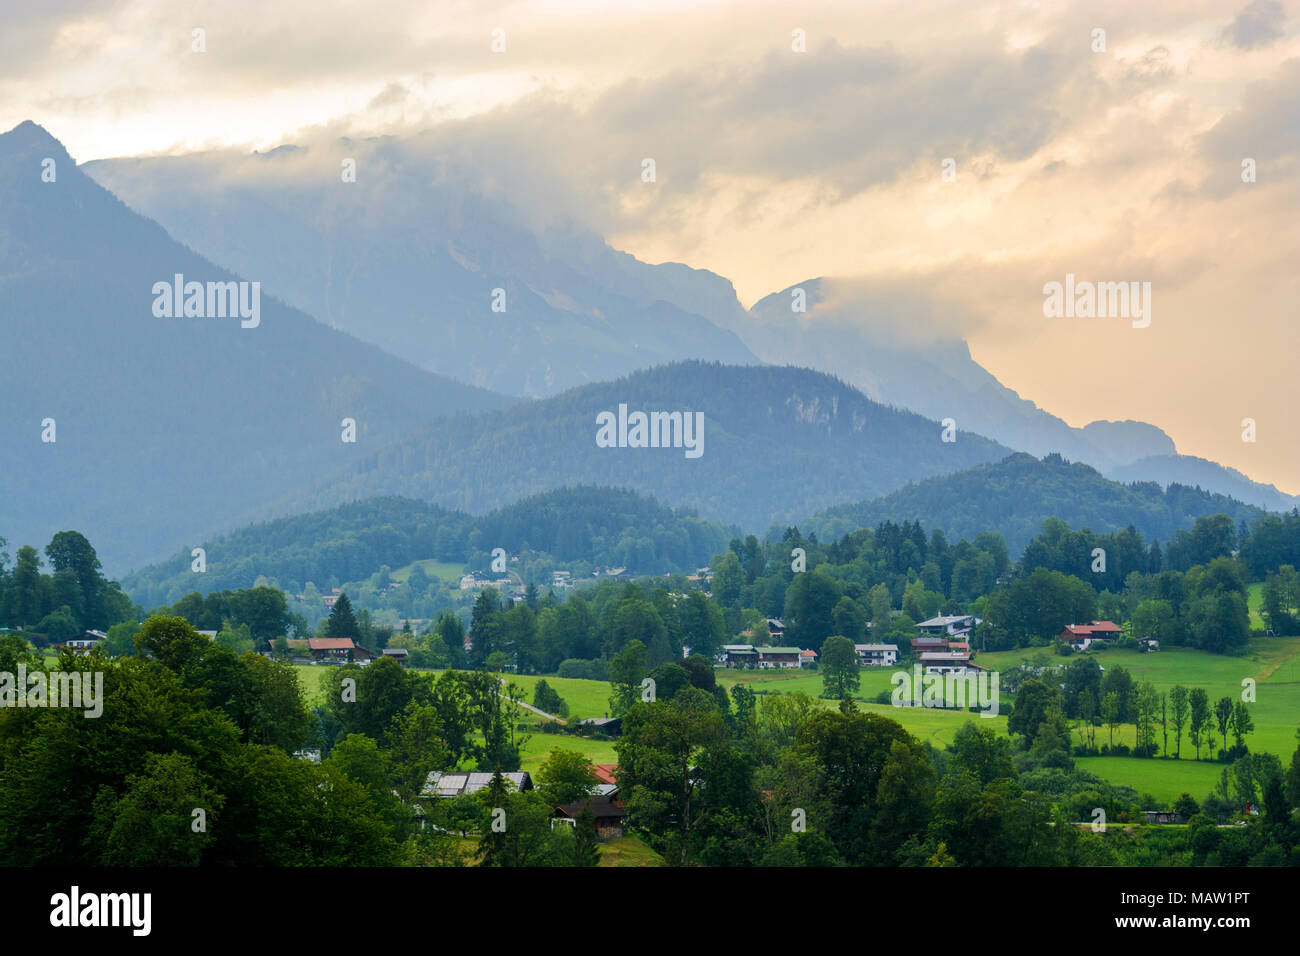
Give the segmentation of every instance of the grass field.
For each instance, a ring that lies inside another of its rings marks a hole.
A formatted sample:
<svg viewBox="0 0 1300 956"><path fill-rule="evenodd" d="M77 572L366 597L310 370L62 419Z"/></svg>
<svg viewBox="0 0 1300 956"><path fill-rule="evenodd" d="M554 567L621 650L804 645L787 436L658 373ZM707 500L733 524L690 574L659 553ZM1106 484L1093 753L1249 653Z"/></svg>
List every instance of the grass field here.
<svg viewBox="0 0 1300 956"><path fill-rule="evenodd" d="M757 692L780 693L802 692L812 697L821 697L824 685L821 672L793 669L751 670L719 669L716 673L717 681L728 690L737 684L744 684ZM890 678L896 668L870 667L860 669L860 686L855 698L865 701L873 700L881 691L893 689Z"/></svg>
<svg viewBox="0 0 1300 956"><path fill-rule="evenodd" d="M613 740L598 740L577 736L533 733L521 749L521 765L524 770L534 771L546 758L553 748L563 749L583 753L592 764L617 764L618 760Z"/></svg>
<svg viewBox="0 0 1300 956"><path fill-rule="evenodd" d="M537 682L543 679L558 693L568 706L569 720L603 716L610 710L609 699L612 690L609 682L549 676L517 675L503 675L506 684L514 683L524 690L523 700L531 705Z"/></svg>
<svg viewBox="0 0 1300 956"><path fill-rule="evenodd" d="M599 848L600 856L598 866L615 866L658 867L667 865L661 856L635 836L629 835L600 844Z"/></svg>
<svg viewBox="0 0 1300 956"><path fill-rule="evenodd" d="M1296 732L1300 717L1300 638L1263 638L1252 640L1246 656L1226 657L1181 647L1169 647L1147 654L1121 648L1089 652L1103 668L1125 667L1136 681L1149 681L1163 694L1177 684L1205 688L1212 702L1223 696L1239 699L1244 678L1256 680L1256 700L1251 709L1256 728L1246 739L1253 752L1273 752L1287 765L1297 746ZM1077 766L1114 783L1128 786L1163 801L1172 801L1186 791L1200 801L1215 786L1223 766L1209 759L1197 761L1184 731L1181 760L1116 757L1075 758ZM880 691L891 689L892 668L863 668L858 696L859 708L893 718L918 739L942 748L951 743L956 731L969 720L1007 734L1005 716L985 718L971 712L897 707L872 702ZM728 690L741 683L759 692L760 707L766 694L804 692L829 709L837 702L821 699L822 679L820 673L797 670L718 670L716 679ZM535 769L555 747L583 752L593 763L617 763L613 741L534 732L522 748L523 769ZM572 717L598 716L608 711L611 688L607 682L546 677L547 682L566 700ZM978 662L999 671L1027 662L1058 664L1068 661L1045 648L1028 648L978 655ZM297 666L310 706L322 703L321 682L329 670L321 666ZM524 701L530 703L538 676L508 675L506 679L522 688ZM1116 728L1114 742L1134 746L1134 727L1130 724ZM1202 757L1212 757L1222 745L1221 737L1202 749ZM1095 733L1098 744L1111 741L1109 728L1102 726Z"/></svg>
<svg viewBox="0 0 1300 956"><path fill-rule="evenodd" d="M1182 647L1168 647L1148 655L1128 648L1089 652L1103 668L1124 667L1136 681L1149 681L1163 694L1179 683L1188 688L1201 687L1206 690L1212 703L1222 696L1240 699L1243 679L1256 680L1256 700L1250 707L1256 730L1246 738L1252 750L1276 753L1286 764L1296 748L1296 732L1300 719L1300 638L1263 638L1251 640L1246 656L1227 657ZM977 658L982 664L1003 670L1041 655L1041 649L1022 649L1015 651L982 654ZM1134 727L1127 725L1117 729L1115 740L1133 746ZM1109 741L1109 731L1104 727L1098 729L1098 741ZM1187 757L1191 745L1184 735L1182 755ZM1050 663L1065 662L1068 658L1048 657ZM1222 747L1221 737L1214 748Z"/></svg>
<svg viewBox="0 0 1300 956"><path fill-rule="evenodd" d="M458 583L464 572L464 564L440 562L433 559L425 559L405 566L391 572L390 577L394 582L405 583L414 567L420 565L429 578L439 578L450 583Z"/></svg>
<svg viewBox="0 0 1300 956"><path fill-rule="evenodd" d="M1140 794L1150 794L1160 802L1171 803L1184 793L1189 793L1199 802L1214 788L1225 765L1206 761L1151 759L1137 759L1129 757L1090 757L1075 759L1076 766L1113 783L1131 787Z"/></svg>
<svg viewBox="0 0 1300 956"><path fill-rule="evenodd" d="M306 704L309 708L323 705L324 701L323 681L329 671L329 666L323 665L292 665L301 683Z"/></svg>

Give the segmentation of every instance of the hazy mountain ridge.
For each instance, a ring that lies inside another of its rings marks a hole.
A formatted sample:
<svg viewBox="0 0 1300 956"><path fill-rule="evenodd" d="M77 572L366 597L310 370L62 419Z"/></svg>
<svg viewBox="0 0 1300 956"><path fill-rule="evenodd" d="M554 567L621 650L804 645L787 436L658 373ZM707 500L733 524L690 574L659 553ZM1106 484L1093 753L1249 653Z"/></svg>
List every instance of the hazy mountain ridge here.
<svg viewBox="0 0 1300 956"><path fill-rule="evenodd" d="M572 270L557 254L556 233L544 246L507 201L467 187L454 166L405 154L403 143L380 141L334 143L333 150L299 149L244 156L226 153L160 158L106 160L87 164L85 171L195 247L236 270L262 278L268 287L319 319L431 370L509 394L537 396L674 360L699 358L744 364L758 361L735 335L661 298L635 301L600 283L598 274ZM338 155L357 159L357 181L343 182Z"/></svg>
<svg viewBox="0 0 1300 956"><path fill-rule="evenodd" d="M1170 469L1151 460L1178 454L1173 441L1159 427L1141 422L1095 422L1078 429L1007 387L974 360L965 340L922 328L913 336L916 316L894 313L892 303L827 302L823 278L811 278L743 309L729 280L679 263L650 264L611 247L600 235L569 220L538 225L507 200L504 184L479 183L448 145L420 136L277 149L263 154L204 153L175 158L117 159L87 164L87 171L202 251L238 270L265 273L271 285L308 312L433 370L512 394L549 395L574 386L681 359L804 366L837 375L877 401L939 420L952 416L959 427L1037 456L1055 453L1134 480L1160 480ZM1263 507L1278 507L1277 492L1210 468L1200 468L1196 483ZM341 184L338 156L358 156L357 182ZM491 313L489 304L493 288L505 289L509 312ZM804 290L808 312L791 312L793 288Z"/></svg>
<svg viewBox="0 0 1300 956"><path fill-rule="evenodd" d="M1175 484L1191 487L1201 487L1216 493L1226 494L1244 502L1273 511L1287 511L1300 506L1300 496L1289 495L1272 485L1254 481L1236 469L1200 457L1181 455L1150 456L1110 470L1106 475L1118 481L1144 480L1157 482L1163 486Z"/></svg>
<svg viewBox="0 0 1300 956"><path fill-rule="evenodd" d="M172 282L176 272L196 281L238 281L238 277L173 240L158 224L138 215L82 173L59 143L36 124L26 123L0 136L0 316L7 346L0 350L0 379L6 383L6 414L0 417L0 443L8 457L0 482L0 533L13 544L45 545L53 532L75 527L96 542L111 575L264 510L266 502L357 455L358 446L341 442L342 418L356 419L360 442L390 440L455 411L501 408L513 400L422 371L388 353L333 330L263 293L258 328L242 328L240 318L158 318L153 313L155 282ZM54 160L55 181L41 179L45 158ZM45 420L54 419L53 442L42 441Z"/></svg>
<svg viewBox="0 0 1300 956"><path fill-rule="evenodd" d="M978 435L959 433L956 443L943 442L940 425L913 413L881 406L832 376L804 369L686 362L635 373L616 381L583 386L556 396L497 412L451 418L423 434L374 450L350 468L277 505L281 512L324 509L347 500L378 495L396 495L434 501L446 507L478 514L544 490L575 484L628 488L675 507L687 507L706 518L755 530L793 520L851 497L871 496L929 476L1004 457L1008 450ZM702 412L706 426L702 457L691 459L682 448L601 448L596 445L597 413L617 410L622 403L635 410Z"/></svg>

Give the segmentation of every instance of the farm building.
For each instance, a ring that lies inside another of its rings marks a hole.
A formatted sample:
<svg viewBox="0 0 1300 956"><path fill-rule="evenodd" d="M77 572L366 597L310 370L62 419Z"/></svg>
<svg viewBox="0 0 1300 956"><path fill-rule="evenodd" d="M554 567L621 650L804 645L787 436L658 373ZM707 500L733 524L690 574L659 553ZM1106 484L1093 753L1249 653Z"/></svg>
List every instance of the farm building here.
<svg viewBox="0 0 1300 956"><path fill-rule="evenodd" d="M579 721L578 726L585 729L603 732L611 737L617 737L621 731L621 717L611 717L607 715L597 718L587 718Z"/></svg>
<svg viewBox="0 0 1300 956"><path fill-rule="evenodd" d="M624 819L626 812L621 803L611 796L594 795L582 801L556 807L554 815L556 819L576 821L585 806L590 809L595 819L595 828L599 839L614 839L622 837Z"/></svg>
<svg viewBox="0 0 1300 956"><path fill-rule="evenodd" d="M429 774L420 796L429 797L450 798L477 792L490 786L494 774L486 772L444 772L434 771ZM529 772L504 772L500 775L507 780L514 790L525 791L534 789Z"/></svg>

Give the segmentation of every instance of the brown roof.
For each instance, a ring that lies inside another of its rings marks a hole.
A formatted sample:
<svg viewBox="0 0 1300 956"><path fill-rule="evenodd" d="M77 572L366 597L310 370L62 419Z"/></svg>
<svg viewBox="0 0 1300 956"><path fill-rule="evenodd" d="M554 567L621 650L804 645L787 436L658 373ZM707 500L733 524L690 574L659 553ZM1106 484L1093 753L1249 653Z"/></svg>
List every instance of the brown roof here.
<svg viewBox="0 0 1300 956"><path fill-rule="evenodd" d="M356 646L350 638L308 638L309 647L313 650L354 649Z"/></svg>
<svg viewBox="0 0 1300 956"><path fill-rule="evenodd" d="M1076 625L1066 625L1064 631L1074 637L1086 638L1099 634L1122 633L1122 628L1109 621L1093 621L1088 624Z"/></svg>
<svg viewBox="0 0 1300 956"><path fill-rule="evenodd" d="M587 800L556 807L556 811L562 816L575 819L579 816L584 806L590 806L594 818L622 817L626 815L626 810L609 796L591 796Z"/></svg>

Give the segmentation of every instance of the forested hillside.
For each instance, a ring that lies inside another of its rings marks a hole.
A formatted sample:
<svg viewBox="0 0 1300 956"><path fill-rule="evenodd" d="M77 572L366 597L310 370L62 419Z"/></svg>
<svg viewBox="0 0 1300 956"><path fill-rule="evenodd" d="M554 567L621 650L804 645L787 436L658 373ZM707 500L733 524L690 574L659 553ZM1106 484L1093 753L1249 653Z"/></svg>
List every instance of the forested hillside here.
<svg viewBox="0 0 1300 956"><path fill-rule="evenodd" d="M396 568L429 558L487 568L490 550L499 546L511 554L527 551L543 552L560 561L632 567L643 573L692 571L725 547L732 530L623 490L582 487L561 489L527 499L478 518L424 502L394 497L369 499L318 512L253 525L206 543L206 572L194 574L189 550L128 576L123 584L136 601L148 607L173 603L187 593L252 587L261 577L297 594L308 581L324 588L330 581L345 582L366 578L383 567Z"/></svg>
<svg viewBox="0 0 1300 956"><path fill-rule="evenodd" d="M667 505L691 507L704 517L756 530L791 522L835 503L884 493L908 482L1002 458L1008 450L980 436L958 431L953 442L944 442L942 425L915 414L879 405L836 378L805 369L684 362L640 372L619 380L581 387L545 400L475 416L459 416L366 456L346 472L320 481L312 491L280 501L277 511L306 511L374 495L398 495L434 501L446 507L478 514L541 491L576 484L624 487L655 496ZM704 440L699 457L687 457L684 448L598 447L597 414L617 411L622 403L630 410L701 412L704 417Z"/></svg>
<svg viewBox="0 0 1300 956"><path fill-rule="evenodd" d="M1087 527L1096 532L1111 532L1132 526L1145 537L1167 543L1179 529L1190 529L1197 518L1223 512L1239 522L1261 516L1260 509L1220 495L1176 484L1164 489L1154 482L1123 484L1108 479L1086 464L1068 462L1053 454L1040 460L1021 452L997 462L979 465L958 473L921 481L874 500L829 508L800 525L828 540L860 527L873 527L883 521L922 521L955 537L969 537L993 528L1002 533L1013 555L1022 551L1047 518L1057 517L1075 527Z"/></svg>

